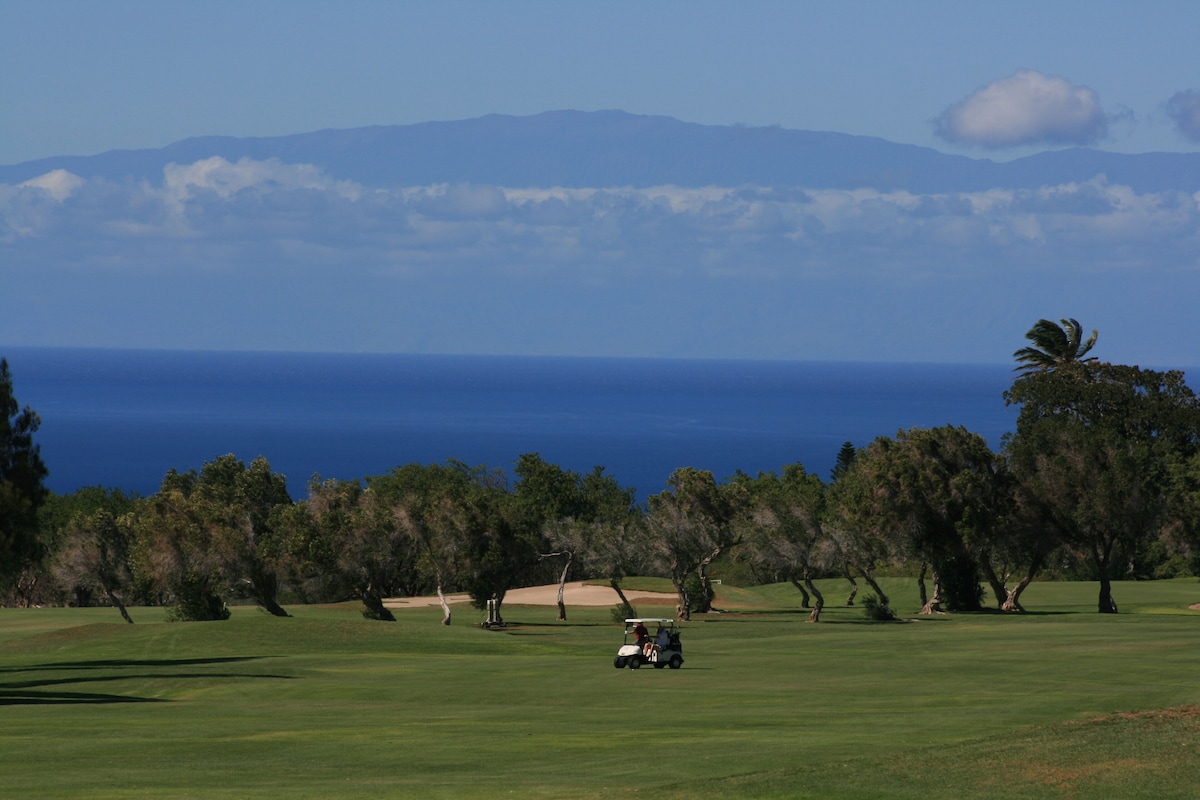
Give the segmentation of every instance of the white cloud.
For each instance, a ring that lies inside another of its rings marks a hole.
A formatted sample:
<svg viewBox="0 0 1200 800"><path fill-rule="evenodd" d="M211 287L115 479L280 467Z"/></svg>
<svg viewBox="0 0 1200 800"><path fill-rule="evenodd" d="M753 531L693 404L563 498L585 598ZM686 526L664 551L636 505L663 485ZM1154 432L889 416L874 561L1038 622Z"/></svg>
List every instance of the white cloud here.
<svg viewBox="0 0 1200 800"><path fill-rule="evenodd" d="M311 164L285 164L275 159L260 161L244 158L233 164L222 157L212 157L188 165L168 164L164 169L163 190L173 197L186 197L198 191L210 191L225 199L238 192L250 188L276 190L314 189L333 192L348 199L356 199L361 193L360 187L348 181L335 181Z"/></svg>
<svg viewBox="0 0 1200 800"><path fill-rule="evenodd" d="M47 175L21 186L0 186L0 243L31 263L127 265L154 272L196 270L218 263L232 270L345 268L377 275L511 275L554 272L566 280L637 275L797 275L836 268L854 274L870 273L882 259L893 264L920 262L926 273L1061 257L1067 247L1080 267L1105 264L1115 247L1141 253L1139 263L1168 262L1197 246L1200 217L1196 196L1178 193L1139 193L1101 180L1033 189L931 194L896 191L750 187L559 189L520 189L486 186L439 185L392 190L372 189L333 180L311 166L245 159L234 164L219 158L168 167L161 185L85 181L65 173Z"/></svg>
<svg viewBox="0 0 1200 800"><path fill-rule="evenodd" d="M1184 136L1193 141L1200 141L1200 90L1188 90L1177 92L1166 103L1166 112L1174 122L1177 128Z"/></svg>
<svg viewBox="0 0 1200 800"><path fill-rule="evenodd" d="M84 179L63 169L58 169L34 178L18 185L23 188L37 188L42 189L49 193L56 201L62 202L86 183Z"/></svg>
<svg viewBox="0 0 1200 800"><path fill-rule="evenodd" d="M1033 70L1020 70L1013 75L990 83L944 111L934 122L936 134L947 141L993 148L1040 144L1087 144L1097 141L1107 133L1108 119L1100 105L1098 94L1088 87L1073 84L1062 78L1050 77Z"/></svg>

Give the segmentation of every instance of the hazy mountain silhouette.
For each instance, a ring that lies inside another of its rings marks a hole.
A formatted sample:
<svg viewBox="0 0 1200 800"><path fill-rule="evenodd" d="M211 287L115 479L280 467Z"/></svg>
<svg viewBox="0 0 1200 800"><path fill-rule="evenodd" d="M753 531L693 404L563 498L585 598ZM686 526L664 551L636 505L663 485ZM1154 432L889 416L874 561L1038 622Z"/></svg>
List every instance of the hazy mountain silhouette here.
<svg viewBox="0 0 1200 800"><path fill-rule="evenodd" d="M557 111L522 117L494 115L459 121L368 127L259 138L192 137L158 149L111 151L92 156L60 156L0 167L0 182L15 184L59 168L86 178L161 181L163 167L170 163L188 164L213 156L314 164L334 177L376 186L464 183L511 186L613 187L740 185L899 189L920 193L976 191L991 188L1026 188L1092 180L1098 175L1141 192L1200 189L1200 153L1119 154L1084 148L1051 151L1004 163L945 154L929 148L894 143L879 138L768 127L699 125L666 117L635 115L619 111Z"/></svg>

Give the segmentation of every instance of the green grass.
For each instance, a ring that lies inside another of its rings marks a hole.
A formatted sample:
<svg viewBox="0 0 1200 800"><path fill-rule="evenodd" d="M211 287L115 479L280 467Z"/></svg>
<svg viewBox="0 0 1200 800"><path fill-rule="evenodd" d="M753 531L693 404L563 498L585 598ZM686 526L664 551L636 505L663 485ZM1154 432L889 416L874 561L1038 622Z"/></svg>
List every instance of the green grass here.
<svg viewBox="0 0 1200 800"><path fill-rule="evenodd" d="M555 609L505 605L506 631L480 630L481 613L459 605L452 628L442 628L438 608L402 611L396 624L363 621L355 606L291 608L293 618L279 620L245 607L221 623L165 623L158 609L132 609L137 625L125 625L113 609L0 609L0 785L5 796L31 798L669 797L955 798L990 795L1029 798L1192 797L1200 764L1200 624L1200 583L1190 580L1117 585L1118 616L1095 614L1095 584L1044 583L1029 588L1023 618L990 613L917 619L915 590L909 581L890 579L885 586L906 622L866 623L858 608L845 608L845 582L828 582L825 623L809 625L792 586L722 591L716 605L729 610L684 625L685 667L678 671L612 669L622 629L609 621L609 609L569 608L569 621L556 622ZM668 607L638 606L643 615L671 614Z"/></svg>

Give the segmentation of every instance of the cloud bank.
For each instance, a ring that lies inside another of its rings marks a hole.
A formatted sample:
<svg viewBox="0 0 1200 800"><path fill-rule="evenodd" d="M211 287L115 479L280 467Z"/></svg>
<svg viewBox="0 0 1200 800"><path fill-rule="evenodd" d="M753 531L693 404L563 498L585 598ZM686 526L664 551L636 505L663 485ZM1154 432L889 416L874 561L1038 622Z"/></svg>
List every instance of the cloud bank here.
<svg viewBox="0 0 1200 800"><path fill-rule="evenodd" d="M1108 118L1101 107L1098 95L1090 88L1073 84L1061 78L1047 76L1034 70L1019 70L1013 75L993 82L977 90L960 102L948 108L934 121L936 134L946 141L995 149L1036 144L1091 144L1104 137L1108 129Z"/></svg>
<svg viewBox="0 0 1200 800"><path fill-rule="evenodd" d="M1103 179L1040 188L923 195L901 191L744 187L535 189L447 184L385 189L334 179L308 164L212 158L166 168L159 183L88 180L60 171L17 185L0 185L0 253L7 291L0 301L0 343L260 349L319 349L560 354L1003 361L1016 346L984 344L998 334L1018 335L1040 316L1071 314L1101 328L1097 314L1134 312L1140 304L1200 294L1200 194L1138 192ZM945 326L974 331L946 341Z"/></svg>

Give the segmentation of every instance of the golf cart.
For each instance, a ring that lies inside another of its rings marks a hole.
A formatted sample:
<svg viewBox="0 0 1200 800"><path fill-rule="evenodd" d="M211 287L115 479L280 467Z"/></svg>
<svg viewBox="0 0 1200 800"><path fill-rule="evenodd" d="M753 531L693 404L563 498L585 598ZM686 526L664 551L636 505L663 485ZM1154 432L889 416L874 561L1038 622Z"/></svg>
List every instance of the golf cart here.
<svg viewBox="0 0 1200 800"><path fill-rule="evenodd" d="M682 649L674 618L631 618L625 620L624 642L614 661L614 667L619 669L627 666L631 669L638 669L644 664L651 664L657 669L668 667L678 669L683 664ZM640 625L649 637L639 646L637 634ZM654 626L653 631L648 626Z"/></svg>

